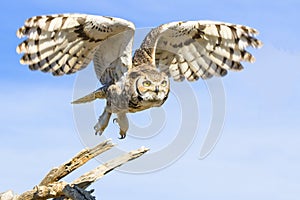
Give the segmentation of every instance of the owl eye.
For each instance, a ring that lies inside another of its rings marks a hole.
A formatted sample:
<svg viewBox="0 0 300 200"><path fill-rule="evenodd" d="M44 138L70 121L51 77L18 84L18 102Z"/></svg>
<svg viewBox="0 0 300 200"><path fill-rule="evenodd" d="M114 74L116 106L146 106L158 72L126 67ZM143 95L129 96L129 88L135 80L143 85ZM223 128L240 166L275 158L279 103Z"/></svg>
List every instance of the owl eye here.
<svg viewBox="0 0 300 200"><path fill-rule="evenodd" d="M142 82L143 86L148 87L151 85L151 82L147 80L148 81L144 81L143 84Z"/></svg>
<svg viewBox="0 0 300 200"><path fill-rule="evenodd" d="M167 81L165 80L161 82L161 84L164 88L167 84Z"/></svg>

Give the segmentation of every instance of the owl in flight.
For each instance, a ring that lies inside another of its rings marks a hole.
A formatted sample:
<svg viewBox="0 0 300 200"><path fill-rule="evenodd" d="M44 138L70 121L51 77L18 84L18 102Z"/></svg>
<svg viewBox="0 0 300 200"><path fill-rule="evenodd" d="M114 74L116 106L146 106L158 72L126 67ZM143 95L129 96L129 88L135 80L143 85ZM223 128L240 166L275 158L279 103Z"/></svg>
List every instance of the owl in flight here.
<svg viewBox="0 0 300 200"><path fill-rule="evenodd" d="M74 104L90 102L96 99L106 99L106 106L103 112L94 128L97 134L101 135L107 126L113 112L117 116L113 121L119 123L121 139L125 138L129 125L126 113L132 113L163 105L167 98L170 90L169 77L177 81L195 81L200 78L207 79L216 76L225 76L228 70L237 71L243 70L242 61L254 62L254 57L245 50L248 46L257 48L262 46L262 42L254 37L259 31L247 26L213 21L187 21L167 23L152 29L132 57L132 50L135 27L133 23L120 18L79 14L57 14L59 15L37 16L25 20L25 25L16 32L18 37L28 37L16 47L17 53L25 53L20 60L21 64L28 65L31 70L39 70L43 72L50 72L55 76L74 73L84 68L93 60L95 72L102 86L95 91L73 102Z"/></svg>

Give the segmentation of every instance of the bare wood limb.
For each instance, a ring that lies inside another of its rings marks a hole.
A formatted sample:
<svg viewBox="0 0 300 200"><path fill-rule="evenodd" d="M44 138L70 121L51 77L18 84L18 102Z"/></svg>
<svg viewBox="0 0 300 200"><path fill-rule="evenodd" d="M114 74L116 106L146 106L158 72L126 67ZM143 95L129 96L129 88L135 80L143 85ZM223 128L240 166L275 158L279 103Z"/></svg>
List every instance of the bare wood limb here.
<svg viewBox="0 0 300 200"><path fill-rule="evenodd" d="M56 182L70 173L80 167L93 158L106 151L110 149L115 145L111 143L111 140L107 140L90 149L88 148L83 150L76 155L71 159L58 167L52 169L45 177L41 182L39 185L41 186Z"/></svg>
<svg viewBox="0 0 300 200"><path fill-rule="evenodd" d="M8 191L0 193L0 200L16 200L18 196L15 194L14 193L12 190L8 190Z"/></svg>
<svg viewBox="0 0 300 200"><path fill-rule="evenodd" d="M68 184L67 182L61 181L59 182L53 183L46 186L36 186L31 190L25 192L18 197L17 200L43 200L51 198L59 197L64 195L63 190Z"/></svg>
<svg viewBox="0 0 300 200"><path fill-rule="evenodd" d="M44 186L37 186L31 190L28 191L24 193L19 196L14 200L43 200L51 198L57 198L56 200L61 200L71 198L69 199L78 200L95 200L95 196L94 198L89 191L86 191L82 189L75 185L71 186L66 182L60 181L62 182L58 182Z"/></svg>
<svg viewBox="0 0 300 200"><path fill-rule="evenodd" d="M106 174L116 168L131 160L135 159L139 157L148 151L150 150L144 147L141 147L141 148L130 152L111 160L102 165L99 166L93 170L81 176L77 179L72 182L72 184L79 186L79 187L84 189L88 187L89 185L98 180Z"/></svg>
<svg viewBox="0 0 300 200"><path fill-rule="evenodd" d="M92 170L81 176L70 184L63 181L51 183L47 185L41 185L37 186L30 190L24 193L19 196L16 196L12 199L4 199L7 200L43 200L51 198L58 198L62 199L71 198L75 200L94 200L94 197L91 196L90 192L84 191L89 185L98 180L106 174L116 168L122 165L127 162L137 158L146 153L149 149L143 147L141 148L127 153L109 161L104 164L99 166L93 170ZM86 157L82 155L81 157L89 160L89 156ZM55 174L50 177L60 177ZM78 168L78 166L74 164L74 168ZM87 151L88 155L90 155L90 151ZM81 151L78 155L80 155ZM65 173L67 174L71 172ZM82 163L78 162L80 164Z"/></svg>

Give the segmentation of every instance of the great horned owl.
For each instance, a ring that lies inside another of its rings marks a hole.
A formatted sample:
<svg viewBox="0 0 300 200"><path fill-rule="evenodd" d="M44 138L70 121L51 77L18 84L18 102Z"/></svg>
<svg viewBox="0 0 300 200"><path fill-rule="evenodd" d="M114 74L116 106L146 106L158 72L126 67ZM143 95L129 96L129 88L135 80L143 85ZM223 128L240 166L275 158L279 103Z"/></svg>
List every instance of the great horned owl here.
<svg viewBox="0 0 300 200"><path fill-rule="evenodd" d="M254 37L258 32L254 29L246 26L214 21L196 21L174 22L161 25L151 30L145 38L140 47L132 58L132 48L135 29L133 23L119 18L79 14L58 14L60 15L37 16L26 20L25 25L17 31L17 37L28 37L17 48L17 53L25 53L19 62L28 65L31 70L39 70L45 72L50 72L55 76L74 73L84 68L93 60L96 74L101 83L102 87L84 97L74 101L73 104L89 102L98 98L107 100L106 106L95 127L96 134L101 135L107 126L112 113L118 116L113 120L119 123L121 139L125 138L129 124L125 113L141 111L153 107L161 106L168 97L170 86L169 78L172 77L176 81L205 79L215 76L225 76L228 70L238 71L242 69L241 61L254 62L254 57L244 49L249 46L257 48L262 46L262 42Z"/></svg>

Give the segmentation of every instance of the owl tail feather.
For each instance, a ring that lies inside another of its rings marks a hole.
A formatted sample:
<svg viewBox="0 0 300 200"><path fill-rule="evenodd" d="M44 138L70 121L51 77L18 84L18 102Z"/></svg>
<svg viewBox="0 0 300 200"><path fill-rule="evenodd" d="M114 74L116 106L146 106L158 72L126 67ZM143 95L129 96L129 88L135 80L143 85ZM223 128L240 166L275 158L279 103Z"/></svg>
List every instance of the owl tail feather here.
<svg viewBox="0 0 300 200"><path fill-rule="evenodd" d="M70 103L72 104L76 104L87 103L95 100L96 99L102 99L106 98L106 91L107 87L102 87L93 92L87 95L72 102Z"/></svg>

